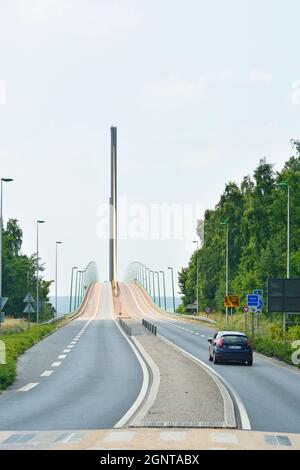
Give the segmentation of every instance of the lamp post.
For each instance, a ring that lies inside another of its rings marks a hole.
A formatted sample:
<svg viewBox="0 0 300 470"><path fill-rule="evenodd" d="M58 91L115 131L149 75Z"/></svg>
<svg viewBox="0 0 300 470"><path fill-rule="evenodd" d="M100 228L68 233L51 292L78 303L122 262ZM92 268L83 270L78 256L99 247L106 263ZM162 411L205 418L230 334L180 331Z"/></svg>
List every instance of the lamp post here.
<svg viewBox="0 0 300 470"><path fill-rule="evenodd" d="M161 302L160 289L160 285L159 272L157 271L154 272L157 274L158 288L158 299L159 307L161 307Z"/></svg>
<svg viewBox="0 0 300 470"><path fill-rule="evenodd" d="M81 288L82 284L82 280L83 270L81 270L80 272L79 270L79 275L78 288L77 303L77 307L81 306L80 305Z"/></svg>
<svg viewBox="0 0 300 470"><path fill-rule="evenodd" d="M150 268L147 268L148 282L149 290L149 292L150 298L152 294L151 283Z"/></svg>
<svg viewBox="0 0 300 470"><path fill-rule="evenodd" d="M197 313L199 313L199 258L199 244L198 240L192 242L197 244L196 266L197 272Z"/></svg>
<svg viewBox="0 0 300 470"><path fill-rule="evenodd" d="M55 267L55 302L56 316L58 316L58 308L57 299L57 295L58 287L57 289L58 279L58 246L62 244L62 242L60 241L56 241L56 250Z"/></svg>
<svg viewBox="0 0 300 470"><path fill-rule="evenodd" d="M74 303L74 310L78 309L77 308L77 303L78 287L78 279L80 271L78 270L77 269L76 276L75 288Z"/></svg>
<svg viewBox="0 0 300 470"><path fill-rule="evenodd" d="M228 296L229 286L229 272L228 274L229 268L229 225L228 221L223 221L225 222L221 222L221 223L222 226L226 226L226 273L225 277L226 285L226 291L225 295ZM226 307L226 323L228 323L228 307Z"/></svg>
<svg viewBox="0 0 300 470"><path fill-rule="evenodd" d="M46 222L43 220L37 220L37 249L36 268L36 317L37 325L39 322L39 226L40 224L44 224Z"/></svg>
<svg viewBox="0 0 300 470"><path fill-rule="evenodd" d="M155 282L155 277L154 272L155 271L151 270L152 275L153 293L153 300L155 304L156 301L156 297Z"/></svg>
<svg viewBox="0 0 300 470"><path fill-rule="evenodd" d="M73 311L72 310L72 302L73 286L73 278L74 270L78 269L78 267L72 267L71 274L71 280L70 297L70 301L69 312Z"/></svg>
<svg viewBox="0 0 300 470"><path fill-rule="evenodd" d="M145 286L147 293L148 291L148 283L147 272L147 268L145 264L144 266L144 270L145 280L145 284L146 288Z"/></svg>
<svg viewBox="0 0 300 470"><path fill-rule="evenodd" d="M287 279L291 278L290 277L290 186L288 182L284 181L277 184L281 188L287 189ZM284 333L286 330L286 326L287 314L286 311L283 315L283 329Z"/></svg>
<svg viewBox="0 0 300 470"><path fill-rule="evenodd" d="M0 302L2 302L2 241L3 221L3 183L8 183L13 181L13 179L11 178L1 178L1 182L0 207ZM1 305L0 307L0 313L1 311ZM0 325L1 327L1 323L0 321Z"/></svg>
<svg viewBox="0 0 300 470"><path fill-rule="evenodd" d="M167 311L166 295L166 291L165 278L165 273L164 271L160 271L160 272L163 276L163 283L164 295L164 299L165 311Z"/></svg>
<svg viewBox="0 0 300 470"><path fill-rule="evenodd" d="M173 302L173 308L174 314L176 310L175 303L175 298L174 281L174 271L172 267L168 267L168 270L172 271L171 272L172 286Z"/></svg>

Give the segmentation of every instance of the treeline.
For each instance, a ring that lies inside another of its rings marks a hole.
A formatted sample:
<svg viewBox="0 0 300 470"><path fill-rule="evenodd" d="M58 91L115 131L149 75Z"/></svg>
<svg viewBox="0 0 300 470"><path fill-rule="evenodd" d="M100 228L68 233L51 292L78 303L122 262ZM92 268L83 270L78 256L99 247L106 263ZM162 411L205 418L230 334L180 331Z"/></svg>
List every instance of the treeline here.
<svg viewBox="0 0 300 470"><path fill-rule="evenodd" d="M204 221L204 241L200 250L193 253L188 266L179 273L179 283L184 302L179 309L184 310L186 305L195 302L197 297L197 256L199 269L199 291L200 310L207 306L219 311L224 309L223 302L225 291L226 226L220 224L225 221L229 223L229 293L241 296L243 303L246 299L246 295L256 288L262 288L266 294L266 284L269 277L286 277L287 271L287 187L279 184L287 182L290 189L290 276L300 278L300 142L294 142L295 154L286 162L281 172L275 172L272 164L263 159L253 173L253 177L245 176L240 186L233 182L228 183L215 209L206 211ZM199 223L198 236L202 236Z"/></svg>
<svg viewBox="0 0 300 470"><path fill-rule="evenodd" d="M14 317L27 317L23 312L25 305L23 301L27 293L30 291L35 299L36 295L36 254L29 256L22 254L21 250L23 239L23 233L16 219L10 219L7 223L6 227L3 231L2 264L2 287L3 297L8 297L8 301L3 310L8 315ZM51 305L48 303L51 281L42 280L40 273L39 280L40 318L42 322L52 317ZM41 274L44 270L44 267L39 263L39 270ZM35 321L35 315L31 314L31 321ZM37 306L34 306L35 311Z"/></svg>

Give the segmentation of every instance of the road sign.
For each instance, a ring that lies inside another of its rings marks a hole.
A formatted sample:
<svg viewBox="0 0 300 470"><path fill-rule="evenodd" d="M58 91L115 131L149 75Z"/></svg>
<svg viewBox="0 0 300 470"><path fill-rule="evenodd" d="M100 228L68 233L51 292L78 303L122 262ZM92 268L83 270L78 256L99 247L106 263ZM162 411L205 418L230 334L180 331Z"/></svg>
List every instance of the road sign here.
<svg viewBox="0 0 300 470"><path fill-rule="evenodd" d="M228 308L238 308L240 304L240 300L239 296L225 296L224 301L224 306Z"/></svg>
<svg viewBox="0 0 300 470"><path fill-rule="evenodd" d="M25 303L35 303L35 301L31 292L28 292L26 296L23 301Z"/></svg>
<svg viewBox="0 0 300 470"><path fill-rule="evenodd" d="M255 306L250 306L249 309L249 313L257 313L257 307Z"/></svg>
<svg viewBox="0 0 300 470"><path fill-rule="evenodd" d="M210 314L211 312L211 308L209 307L205 307L205 310L206 314Z"/></svg>
<svg viewBox="0 0 300 470"><path fill-rule="evenodd" d="M249 307L248 306L244 306L243 308L243 312L246 313L250 312L249 311Z"/></svg>
<svg viewBox="0 0 300 470"><path fill-rule="evenodd" d="M30 303L28 303L23 311L23 313L30 314L35 312L34 308L33 307Z"/></svg>
<svg viewBox="0 0 300 470"><path fill-rule="evenodd" d="M254 294L249 294L247 297L247 303L248 307L258 307L260 304L260 299L258 295Z"/></svg>
<svg viewBox="0 0 300 470"><path fill-rule="evenodd" d="M8 301L8 297L0 297L0 310L1 312L7 302Z"/></svg>
<svg viewBox="0 0 300 470"><path fill-rule="evenodd" d="M254 295L257 295L262 298L263 296L263 290L261 289L255 289L253 292Z"/></svg>

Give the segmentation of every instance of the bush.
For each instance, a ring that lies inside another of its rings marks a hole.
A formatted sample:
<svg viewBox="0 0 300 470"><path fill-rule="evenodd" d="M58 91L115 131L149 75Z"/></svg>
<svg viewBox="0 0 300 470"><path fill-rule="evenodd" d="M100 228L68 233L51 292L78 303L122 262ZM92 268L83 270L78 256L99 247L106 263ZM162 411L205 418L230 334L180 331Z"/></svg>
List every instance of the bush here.
<svg viewBox="0 0 300 470"><path fill-rule="evenodd" d="M4 341L6 348L6 364L0 364L0 390L3 390L14 382L16 375L16 366L18 357L48 334L55 330L57 328L57 324L51 324L49 325L38 325L33 327L28 331L23 331L19 333L10 334L1 336L1 340Z"/></svg>

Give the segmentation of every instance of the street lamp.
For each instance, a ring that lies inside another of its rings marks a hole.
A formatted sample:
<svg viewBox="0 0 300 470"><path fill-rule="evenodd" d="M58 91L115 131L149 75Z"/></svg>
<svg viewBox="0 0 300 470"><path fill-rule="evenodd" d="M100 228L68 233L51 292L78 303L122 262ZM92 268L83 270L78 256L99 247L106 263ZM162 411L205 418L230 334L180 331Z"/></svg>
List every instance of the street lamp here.
<svg viewBox="0 0 300 470"><path fill-rule="evenodd" d="M37 325L39 322L39 226L40 224L44 224L46 222L43 220L38 220L36 221L37 225L37 249L36 268L36 317Z"/></svg>
<svg viewBox="0 0 300 470"><path fill-rule="evenodd" d="M9 178L1 178L1 182L0 207L0 313L2 309L2 241L3 221L3 183L8 183L13 181L13 179ZM1 326L1 321L0 324Z"/></svg>
<svg viewBox="0 0 300 470"><path fill-rule="evenodd" d="M156 302L156 298L155 283L155 277L154 272L155 271L151 270L152 275L153 287L153 300L155 304Z"/></svg>
<svg viewBox="0 0 300 470"><path fill-rule="evenodd" d="M57 288L58 274L57 270L58 264L58 245L60 245L63 243L60 241L56 241L56 251L55 268L55 302L56 316L58 316L57 296Z"/></svg>
<svg viewBox="0 0 300 470"><path fill-rule="evenodd" d="M169 270L171 271L172 285L173 302L173 308L174 314L176 310L175 303L175 298L174 281L174 271L172 267L168 267L168 271Z"/></svg>
<svg viewBox="0 0 300 470"><path fill-rule="evenodd" d="M228 273L229 269L229 223L228 221L225 221L221 222L222 227L223 226L226 226L226 277L225 275L226 283L226 297L228 296L229 286L229 277ZM226 305L226 323L228 323L228 308Z"/></svg>
<svg viewBox="0 0 300 470"><path fill-rule="evenodd" d="M76 276L75 287L74 304L74 312L77 308L77 303L78 287L78 279L80 271L78 270L77 269Z"/></svg>
<svg viewBox="0 0 300 470"><path fill-rule="evenodd" d="M158 288L158 299L159 307L161 307L161 303L160 290L160 285L159 272L157 271L154 272L157 274Z"/></svg>
<svg viewBox="0 0 300 470"><path fill-rule="evenodd" d="M197 271L197 312L199 313L200 309L199 311L199 241L197 240L192 242L197 244L196 267Z"/></svg>
<svg viewBox="0 0 300 470"><path fill-rule="evenodd" d="M165 278L165 273L164 271L160 271L160 272L163 276L163 281L164 297L165 311L167 311L166 295L166 291Z"/></svg>
<svg viewBox="0 0 300 470"><path fill-rule="evenodd" d="M282 188L287 189L287 279L291 278L290 277L290 186L288 182L286 181L281 181L283 182L278 183L278 187ZM284 333L286 330L286 313L284 313L283 316L283 327Z"/></svg>
<svg viewBox="0 0 300 470"><path fill-rule="evenodd" d="M147 268L148 272L148 277L149 293L150 297L152 296L152 292L151 281L150 268Z"/></svg>
<svg viewBox="0 0 300 470"><path fill-rule="evenodd" d="M71 281L70 298L70 303L69 310L70 314L72 310L72 302L73 286L73 276L74 270L78 269L78 267L72 267L71 274Z"/></svg>

